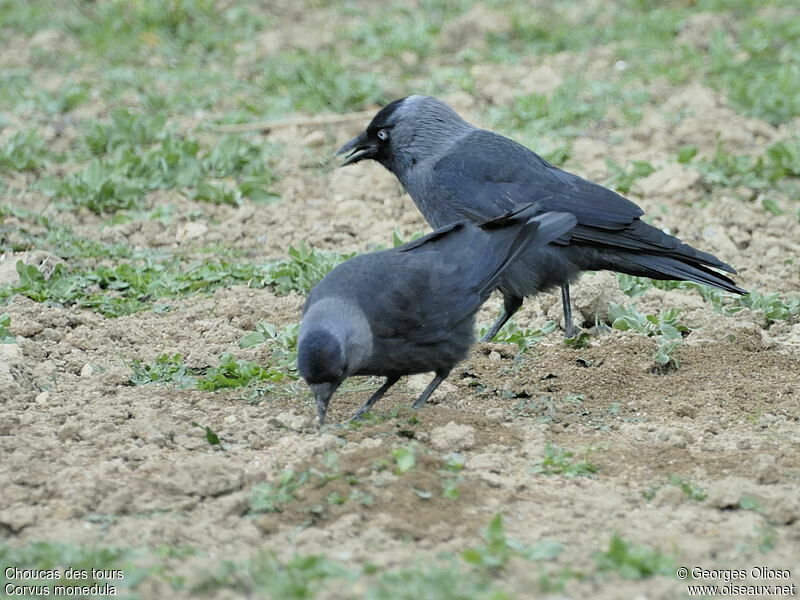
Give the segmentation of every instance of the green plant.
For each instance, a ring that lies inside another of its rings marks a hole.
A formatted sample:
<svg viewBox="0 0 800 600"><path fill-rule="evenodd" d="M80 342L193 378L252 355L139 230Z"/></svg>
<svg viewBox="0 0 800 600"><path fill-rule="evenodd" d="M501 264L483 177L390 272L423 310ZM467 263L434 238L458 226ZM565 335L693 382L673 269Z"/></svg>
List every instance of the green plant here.
<svg viewBox="0 0 800 600"><path fill-rule="evenodd" d="M269 272L270 284L278 294L287 294L293 291L306 295L314 285L336 266L345 260L351 258L355 254L339 254L319 251L302 244L298 247L290 246L288 251L289 259L277 263L271 267Z"/></svg>
<svg viewBox="0 0 800 600"><path fill-rule="evenodd" d="M648 162L644 161L633 161L628 168L623 167L611 159L607 158L606 162L609 172L609 174L604 184L624 194L629 192L634 182L638 179L646 177L657 170Z"/></svg>
<svg viewBox="0 0 800 600"><path fill-rule="evenodd" d="M256 326L255 331L249 333L242 338L239 343L239 348L249 348L266 342L272 348L272 357L271 364L292 373L296 368L297 352L297 345L300 323L290 324L279 330L271 324L265 321L260 321Z"/></svg>
<svg viewBox="0 0 800 600"><path fill-rule="evenodd" d="M226 353L221 356L219 365L208 369L202 376L197 379L196 384L198 389L208 391L216 391L222 389L234 388L247 386L252 382L267 381L274 382L283 380L284 375L275 369L266 369L251 361L236 359L231 353Z"/></svg>
<svg viewBox="0 0 800 600"><path fill-rule="evenodd" d="M600 571L612 571L616 572L625 579L645 579L657 575L669 575L673 573L673 559L662 554L657 550L629 543L617 534L613 534L607 551L595 553L595 560Z"/></svg>
<svg viewBox="0 0 800 600"><path fill-rule="evenodd" d="M542 337L551 333L555 330L556 326L555 321L547 321L541 329L531 329L519 327L513 320L509 320L493 339L492 341L500 343L509 343L517 345L520 354L525 352L541 340ZM479 336L482 337L489 331L489 325L485 325L480 327L480 332Z"/></svg>
<svg viewBox="0 0 800 600"><path fill-rule="evenodd" d="M11 322L11 318L8 313L0 314L0 344L11 344L16 343L16 337L11 333L9 329Z"/></svg>
<svg viewBox="0 0 800 600"><path fill-rule="evenodd" d="M180 354L164 354L157 357L154 362L148 364L138 359L133 360L130 366L133 372L128 380L134 385L143 385L151 383L158 383L163 384L170 383L182 388L194 387L197 370L193 370L186 367Z"/></svg>
<svg viewBox="0 0 800 600"><path fill-rule="evenodd" d="M562 475L569 478L582 477L594 477L598 470L597 466L588 461L589 450L586 451L582 460L576 459L574 453L557 447L548 442L545 447L544 453L544 457L533 466L531 470L532 473L547 475Z"/></svg>
<svg viewBox="0 0 800 600"><path fill-rule="evenodd" d="M679 488L690 500L702 501L706 499L707 495L704 491L686 480L681 478L675 474L671 474L669 477L670 484Z"/></svg>
<svg viewBox="0 0 800 600"><path fill-rule="evenodd" d="M413 446L396 447L392 452L392 456L395 462L397 473L402 474L406 473L412 469L413 469L416 463L416 457L415 459L416 452Z"/></svg>
<svg viewBox="0 0 800 600"><path fill-rule="evenodd" d="M679 366L679 360L672 354L681 342L684 334L689 332L689 328L677 322L681 309L675 308L660 311L659 315L646 315L641 313L632 306L609 302L609 318L613 328L622 331L632 330L657 339L657 348L653 358L656 364L662 368Z"/></svg>
<svg viewBox="0 0 800 600"><path fill-rule="evenodd" d="M308 482L311 476L307 470L297 474L294 470L285 470L281 475L277 483L268 482L256 485L251 491L249 505L251 513L282 512L284 505L294 500L296 491Z"/></svg>
<svg viewBox="0 0 800 600"><path fill-rule="evenodd" d="M19 131L0 145L0 170L4 169L22 171L30 171L41 169L51 157L46 145L34 129L26 131Z"/></svg>
<svg viewBox="0 0 800 600"><path fill-rule="evenodd" d="M199 428L204 430L206 440L211 446L220 445L220 439L218 435L208 426L204 426L199 424L200 423L193 422L192 425Z"/></svg>
<svg viewBox="0 0 800 600"><path fill-rule="evenodd" d="M556 542L545 541L533 546L527 546L507 537L504 526L502 515L498 513L492 518L482 534L485 543L481 546L468 549L462 552L462 557L467 563L492 572L501 571L512 557L517 556L533 561L543 561L555 559L563 550L562 545Z"/></svg>
<svg viewBox="0 0 800 600"><path fill-rule="evenodd" d="M272 553L262 551L243 563L224 561L219 572L202 578L191 586L194 594L207 594L217 590L234 590L242 596L291 600L309 600L316 597L325 587L338 586L354 576L348 570L324 557L315 555L305 556L296 555L284 563ZM335 585L333 580L340 580Z"/></svg>
<svg viewBox="0 0 800 600"><path fill-rule="evenodd" d="M151 307L154 300L166 297L179 297L198 292L208 292L221 287L236 284L263 286L267 284L269 266L238 261L232 262L220 260L193 262L184 262L177 258L160 262L149 258L121 264L114 267L100 266L90 269L69 270L62 264L57 264L48 279L35 267L19 261L16 268L21 281L14 285L0 287L0 301L19 293L38 302L48 302L90 308L108 317L114 317L134 313Z"/></svg>

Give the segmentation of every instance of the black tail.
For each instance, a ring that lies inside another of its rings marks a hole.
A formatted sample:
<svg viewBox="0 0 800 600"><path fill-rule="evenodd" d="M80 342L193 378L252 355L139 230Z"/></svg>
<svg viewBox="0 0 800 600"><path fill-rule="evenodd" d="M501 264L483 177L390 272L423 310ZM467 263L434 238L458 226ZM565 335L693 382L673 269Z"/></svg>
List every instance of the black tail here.
<svg viewBox="0 0 800 600"><path fill-rule="evenodd" d="M609 268L615 271L662 280L676 280L689 281L714 287L733 293L743 295L749 292L739 287L729 278L701 264L686 262L671 257L651 254L627 253L616 253L610 264Z"/></svg>

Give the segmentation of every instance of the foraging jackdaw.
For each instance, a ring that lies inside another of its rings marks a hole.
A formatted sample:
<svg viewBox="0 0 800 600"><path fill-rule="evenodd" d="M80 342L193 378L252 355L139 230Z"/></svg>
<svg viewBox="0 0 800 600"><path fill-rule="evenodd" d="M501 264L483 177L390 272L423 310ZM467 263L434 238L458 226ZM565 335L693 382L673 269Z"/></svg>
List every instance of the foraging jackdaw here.
<svg viewBox="0 0 800 600"><path fill-rule="evenodd" d="M734 269L710 254L695 249L678 239L640 220L643 212L637 205L609 189L553 166L531 150L507 138L467 123L448 105L434 97L410 96L393 102L380 110L364 132L341 147L337 154L348 153L342 167L368 158L379 162L398 178L429 224L435 228L463 219L479 222L502 214L521 204L536 202L543 211L570 212L577 218L577 226L543 248L531 248L505 272L498 286L504 297L504 312L484 338L491 339L522 304L523 298L555 286L561 286L566 336L573 337L578 331L573 325L569 297L569 284L584 270L609 270L656 279L683 280L709 285L738 294L746 294L732 280L708 267L735 273Z"/></svg>
<svg viewBox="0 0 800 600"><path fill-rule="evenodd" d="M470 221L454 223L397 248L357 256L337 266L311 290L304 307L298 342L297 369L311 389L316 401L320 425L324 424L328 404L332 395L346 378L353 375L385 375L386 381L365 403L352 418L357 418L366 412L404 375L434 371L435 377L415 402L413 408L420 408L458 362L464 358L473 342L475 314L494 289L507 266L524 252L543 247L575 226L575 217L565 213L544 212L537 206L528 205L478 225Z"/></svg>

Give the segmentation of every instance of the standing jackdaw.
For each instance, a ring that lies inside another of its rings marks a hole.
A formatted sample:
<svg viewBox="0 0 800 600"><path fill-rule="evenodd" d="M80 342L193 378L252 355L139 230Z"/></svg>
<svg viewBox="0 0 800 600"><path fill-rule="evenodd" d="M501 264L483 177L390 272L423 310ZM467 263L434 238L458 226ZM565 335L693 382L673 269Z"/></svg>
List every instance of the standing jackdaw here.
<svg viewBox="0 0 800 600"><path fill-rule="evenodd" d="M695 249L676 238L640 220L643 212L636 204L606 188L553 166L531 150L503 136L477 128L465 121L448 105L434 97L410 96L391 103L378 112L364 132L341 147L337 154L348 153L342 167L368 158L379 162L397 177L427 221L434 229L462 219L479 222L502 214L521 204L536 202L543 211L560 211L574 214L578 225L543 249L529 250L505 272L498 286L504 297L504 312L483 339L491 339L522 304L523 298L555 286L561 286L566 336L573 337L579 331L573 326L569 296L569 284L584 270L609 270L656 279L693 281L739 294L747 293L727 277L708 267L735 273L734 269L710 254Z"/></svg>
<svg viewBox="0 0 800 600"><path fill-rule="evenodd" d="M458 362L464 358L473 342L475 314L494 289L507 266L522 254L542 247L574 227L576 219L567 213L542 212L538 206L528 205L478 225L469 221L454 223L397 248L357 256L337 266L311 290L304 307L298 342L298 371L311 389L316 401L320 425L324 424L328 404L333 393L346 378L353 375L386 376L386 382L366 401L353 418L361 417L404 375L434 371L435 377L412 406L421 407Z"/></svg>

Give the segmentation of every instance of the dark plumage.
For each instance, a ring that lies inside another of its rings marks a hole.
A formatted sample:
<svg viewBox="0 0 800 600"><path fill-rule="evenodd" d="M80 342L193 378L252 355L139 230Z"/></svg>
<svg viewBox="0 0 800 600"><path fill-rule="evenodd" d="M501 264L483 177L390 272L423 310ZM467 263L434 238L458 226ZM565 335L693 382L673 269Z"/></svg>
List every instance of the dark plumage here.
<svg viewBox="0 0 800 600"><path fill-rule="evenodd" d="M575 226L573 215L541 211L537 206L529 205L479 225L469 222L451 224L399 248L361 255L338 265L311 290L304 307L298 343L298 371L312 389L317 405L320 423L324 423L329 400L340 384L350 375L377 375L386 377L386 383L358 410L357 417L369 410L400 377L409 374L434 371L436 376L413 406L418 409L446 377L455 364L464 358L474 340L475 313L495 288L506 267L523 253L542 247Z"/></svg>
<svg viewBox="0 0 800 600"><path fill-rule="evenodd" d="M521 204L536 202L542 211L568 212L576 216L577 226L554 241L544 249L527 252L505 272L498 285L504 296L505 312L484 339L491 339L522 303L523 298L555 286L561 286L567 336L575 335L569 300L569 284L584 270L609 270L658 279L686 280L709 285L740 295L747 292L713 268L735 273L734 269L712 255L695 249L676 238L640 220L643 212L637 205L611 190L555 167L527 148L503 136L471 126L445 103L433 97L411 96L388 104L379 112L363 133L343 146L338 153L349 153L344 166L368 158L377 161L396 175L432 227L440 227L457 220L467 219L478 222L504 213Z"/></svg>

